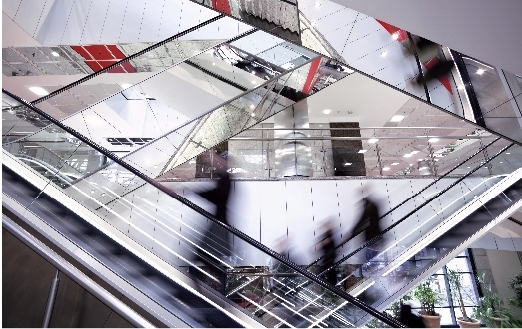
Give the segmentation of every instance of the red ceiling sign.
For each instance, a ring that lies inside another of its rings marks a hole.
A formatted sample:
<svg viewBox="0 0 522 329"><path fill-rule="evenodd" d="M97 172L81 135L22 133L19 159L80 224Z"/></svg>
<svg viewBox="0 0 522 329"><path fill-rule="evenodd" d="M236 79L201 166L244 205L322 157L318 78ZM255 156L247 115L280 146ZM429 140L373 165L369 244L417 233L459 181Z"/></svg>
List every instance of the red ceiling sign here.
<svg viewBox="0 0 522 329"><path fill-rule="evenodd" d="M94 71L96 72L117 62L127 57L118 49L116 45L89 45L87 46L72 46L70 47L85 59L85 63ZM108 73L132 73L136 72L135 68L128 62L126 62L109 70Z"/></svg>

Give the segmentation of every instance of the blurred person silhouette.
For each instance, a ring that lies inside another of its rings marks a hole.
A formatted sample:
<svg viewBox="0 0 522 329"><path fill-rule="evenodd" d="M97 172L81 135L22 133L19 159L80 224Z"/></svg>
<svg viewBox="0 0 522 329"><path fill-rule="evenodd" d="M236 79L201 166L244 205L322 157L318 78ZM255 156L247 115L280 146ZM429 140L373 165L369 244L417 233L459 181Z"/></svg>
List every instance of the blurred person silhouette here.
<svg viewBox="0 0 522 329"><path fill-rule="evenodd" d="M224 262L233 252L233 248L231 242L231 233L223 227L211 220L202 243L203 248L216 258L206 255L199 253L197 258L206 265L217 270L221 287L221 292L225 295L226 287L226 266L216 259L222 259ZM223 152L220 156L214 157L215 174L220 177L215 188L202 192L196 194L214 204L216 208L214 216L219 221L229 226L228 217L228 205L230 200L231 180L228 170L227 153Z"/></svg>
<svg viewBox="0 0 522 329"><path fill-rule="evenodd" d="M263 289L268 292L272 292L274 285L274 279L273 275L284 273L288 271L285 266L276 259L270 256L265 259L266 261L264 271L265 276L263 278ZM276 240L275 245L274 251L285 257L288 257L288 245L287 236L285 235L280 237Z"/></svg>
<svg viewBox="0 0 522 329"><path fill-rule="evenodd" d="M334 265L335 255L335 249L336 245L333 236L333 222L330 218L325 225L326 230L317 245L320 249L322 260L320 268L320 273L325 271ZM323 274L323 275L328 283L335 285L337 281L335 269L332 269Z"/></svg>
<svg viewBox="0 0 522 329"><path fill-rule="evenodd" d="M366 183L365 187L360 187L359 190L363 195L362 202L362 212L356 225L353 230L352 237L353 237L363 232L364 241L367 242L380 235L382 231L379 223L380 219L380 212L378 204L375 198L372 196L371 191L372 186ZM366 248L366 261L368 262L378 254L378 248L379 244L374 243Z"/></svg>
<svg viewBox="0 0 522 329"><path fill-rule="evenodd" d="M431 41L421 37L417 37L417 41L415 43L415 47L420 62L425 66L427 70L424 74L420 74L415 81L419 84L424 84L431 80L438 78L445 75L449 73L454 65L453 61L439 58L439 45Z"/></svg>

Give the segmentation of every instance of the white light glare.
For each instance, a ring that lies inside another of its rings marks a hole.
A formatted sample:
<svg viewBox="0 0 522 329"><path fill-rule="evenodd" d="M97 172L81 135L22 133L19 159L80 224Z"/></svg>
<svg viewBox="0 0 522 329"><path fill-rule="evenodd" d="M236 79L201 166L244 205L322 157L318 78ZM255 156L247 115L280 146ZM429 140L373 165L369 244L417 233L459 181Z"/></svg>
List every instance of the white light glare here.
<svg viewBox="0 0 522 329"><path fill-rule="evenodd" d="M55 57L59 57L59 54L58 53L53 51L51 54Z"/></svg>
<svg viewBox="0 0 522 329"><path fill-rule="evenodd" d="M315 4L316 9L317 8L321 6L321 2L319 1L318 0Z"/></svg>
<svg viewBox="0 0 522 329"><path fill-rule="evenodd" d="M414 154L408 153L410 154L406 154L402 157L408 158L412 156Z"/></svg>
<svg viewBox="0 0 522 329"><path fill-rule="evenodd" d="M385 167L384 166L383 171L388 171L392 168L388 167Z"/></svg>
<svg viewBox="0 0 522 329"><path fill-rule="evenodd" d="M254 109L255 107L254 103L253 105L252 103L250 106L250 109Z"/></svg>
<svg viewBox="0 0 522 329"><path fill-rule="evenodd" d="M351 163L347 163L349 162L343 164L346 166L350 166L353 164Z"/></svg>
<svg viewBox="0 0 522 329"><path fill-rule="evenodd" d="M438 139L440 138L431 138L427 141L430 143L434 143L440 140Z"/></svg>
<svg viewBox="0 0 522 329"><path fill-rule="evenodd" d="M483 69L479 69L475 72L479 75L481 75L486 71Z"/></svg>
<svg viewBox="0 0 522 329"><path fill-rule="evenodd" d="M368 143L374 144L372 143L376 143L380 140L378 139L376 139L372 138L373 139L370 139L369 138Z"/></svg>
<svg viewBox="0 0 522 329"><path fill-rule="evenodd" d="M326 109L322 111L324 114L330 114L331 112L331 110L330 109Z"/></svg>
<svg viewBox="0 0 522 329"><path fill-rule="evenodd" d="M132 86L131 84L121 84L121 87L124 89L126 89Z"/></svg>
<svg viewBox="0 0 522 329"><path fill-rule="evenodd" d="M404 116L400 115L394 115L390 120L390 122L399 122L403 120L404 118Z"/></svg>
<svg viewBox="0 0 522 329"><path fill-rule="evenodd" d="M387 55L387 51L383 51L381 54L382 57L386 57Z"/></svg>
<svg viewBox="0 0 522 329"><path fill-rule="evenodd" d="M34 93L39 96L45 96L49 94L46 90L40 87L29 87L28 89Z"/></svg>
<svg viewBox="0 0 522 329"><path fill-rule="evenodd" d="M392 38L393 40L397 40L399 38L399 34L400 33L396 32L392 34Z"/></svg>
<svg viewBox="0 0 522 329"><path fill-rule="evenodd" d="M364 153L368 151L363 149L361 150L359 150L358 153Z"/></svg>
<svg viewBox="0 0 522 329"><path fill-rule="evenodd" d="M400 163L395 162L390 165L395 166L399 164Z"/></svg>

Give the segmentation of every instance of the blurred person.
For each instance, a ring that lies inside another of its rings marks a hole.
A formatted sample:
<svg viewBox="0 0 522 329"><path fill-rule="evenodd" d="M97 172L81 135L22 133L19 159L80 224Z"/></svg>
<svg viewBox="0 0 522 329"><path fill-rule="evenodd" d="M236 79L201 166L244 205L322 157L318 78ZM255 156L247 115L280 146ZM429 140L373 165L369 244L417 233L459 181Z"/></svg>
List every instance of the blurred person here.
<svg viewBox="0 0 522 329"><path fill-rule="evenodd" d="M415 43L415 46L419 60L426 68L426 72L424 74L420 74L415 81L419 84L424 84L431 80L438 78L445 75L449 73L454 65L453 61L449 60L443 59L438 58L439 52L439 45L429 40L425 39L419 36L418 39Z"/></svg>
<svg viewBox="0 0 522 329"><path fill-rule="evenodd" d="M317 245L320 249L322 260L320 269L320 273L325 277L326 281L332 285L336 285L337 281L335 269L332 269L325 273L322 273L335 264L335 249L336 245L333 236L333 221L329 219L326 225L326 230L321 239Z"/></svg>
<svg viewBox="0 0 522 329"><path fill-rule="evenodd" d="M354 228L351 236L353 237L361 233L363 234L364 241L367 242L380 235L382 231L379 223L380 219L380 212L378 204L374 197L373 198L369 192L365 192L362 186L359 190L363 193L362 204L362 212L357 223ZM369 261L378 254L377 244L366 247L366 261ZM366 191L370 191L370 187L367 183L366 187Z"/></svg>

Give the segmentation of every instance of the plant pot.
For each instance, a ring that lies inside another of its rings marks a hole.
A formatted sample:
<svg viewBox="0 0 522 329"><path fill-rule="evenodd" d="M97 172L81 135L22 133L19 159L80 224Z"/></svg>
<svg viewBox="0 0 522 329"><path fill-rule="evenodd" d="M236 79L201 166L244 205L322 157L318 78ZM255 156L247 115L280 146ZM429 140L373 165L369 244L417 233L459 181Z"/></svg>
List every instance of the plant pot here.
<svg viewBox="0 0 522 329"><path fill-rule="evenodd" d="M473 322L464 321L462 316L457 318L457 323L459 324L460 328L480 328L481 324L480 321L479 321L475 319L471 319L472 321Z"/></svg>
<svg viewBox="0 0 522 329"><path fill-rule="evenodd" d="M420 311L419 314L422 317L424 325L427 327L425 328L440 328L441 318L441 316L439 315L434 316L426 315L425 311Z"/></svg>
<svg viewBox="0 0 522 329"><path fill-rule="evenodd" d="M490 317L490 319L494 322L495 326L495 327L500 328L502 327L502 322L504 321L508 321L509 319L509 318L505 316L502 316L498 317Z"/></svg>

